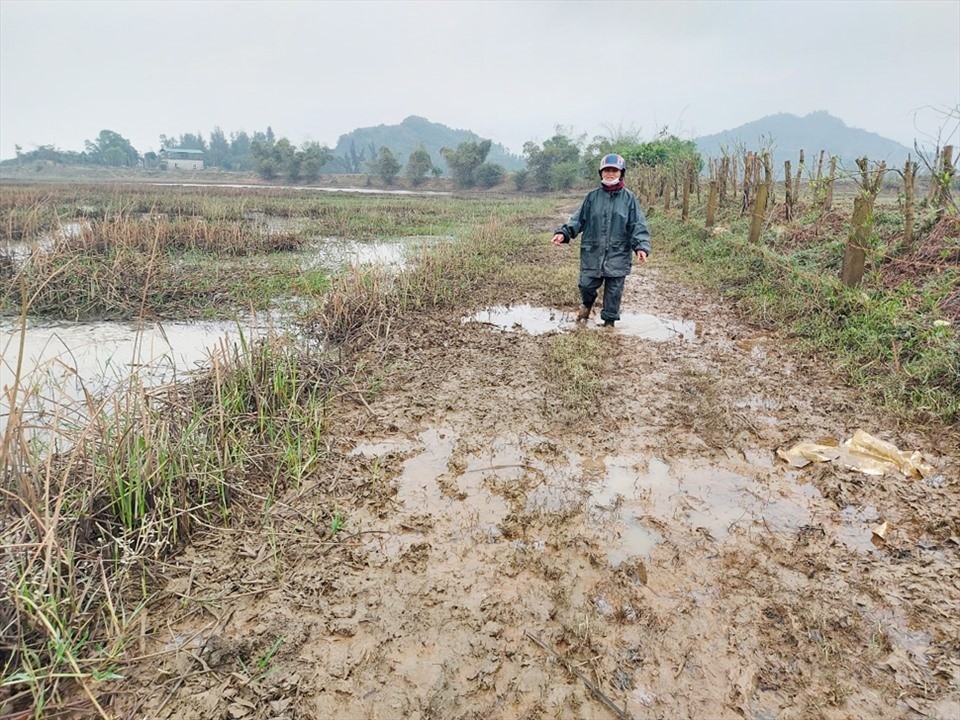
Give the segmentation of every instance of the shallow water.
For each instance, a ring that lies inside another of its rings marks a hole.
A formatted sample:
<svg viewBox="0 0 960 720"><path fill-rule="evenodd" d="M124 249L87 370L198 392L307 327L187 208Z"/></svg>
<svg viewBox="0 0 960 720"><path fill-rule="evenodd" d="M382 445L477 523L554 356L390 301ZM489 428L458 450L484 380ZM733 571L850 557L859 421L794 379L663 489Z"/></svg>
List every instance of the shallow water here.
<svg viewBox="0 0 960 720"><path fill-rule="evenodd" d="M25 407L28 417L38 418L59 415L64 418L81 418L84 414L82 401L86 392L94 396L115 389L135 375L142 384L147 387L171 381L204 365L213 349L224 343L228 344L238 339L241 326L234 322L146 323L87 322L81 323L44 323L28 319L21 358L21 328L13 319L5 318L0 320L0 428L5 427L9 411L10 393L16 379L17 365L21 366L18 405ZM249 340L256 324L247 322L243 330Z"/></svg>
<svg viewBox="0 0 960 720"><path fill-rule="evenodd" d="M483 309L472 316L461 318L462 323L474 322L493 326L499 329L507 331L521 331L533 335L539 335L558 331L571 329L575 326L574 317L568 313L545 307L538 307L525 304L510 306L500 306Z"/></svg>
<svg viewBox="0 0 960 720"><path fill-rule="evenodd" d="M497 306L483 309L471 316L461 318L462 323L475 322L490 325L504 331L519 331L534 335L567 331L578 327L575 314L551 308L522 304L511 306ZM693 340L696 335L696 324L683 320L662 318L640 313L624 312L612 331L618 333L655 341L663 341L672 339ZM592 329L601 329L595 317L583 325ZM605 332L611 329L602 328Z"/></svg>
<svg viewBox="0 0 960 720"><path fill-rule="evenodd" d="M347 238L329 237L318 239L302 252L305 256L303 263L305 267L312 268L319 267L335 271L351 266L361 266L378 265L386 268L399 269L406 267L409 258L423 248L452 240L451 236L413 236L393 239L389 238L370 241L360 241Z"/></svg>
<svg viewBox="0 0 960 720"><path fill-rule="evenodd" d="M273 185L237 184L207 183L146 183L154 186L199 187L249 189L274 190L280 189L287 190L295 190L303 192L322 192L381 195L399 195L414 196L418 195L437 196L449 196L453 193L438 191L418 191L379 189L375 188L296 186Z"/></svg>
<svg viewBox="0 0 960 720"><path fill-rule="evenodd" d="M78 237L90 224L85 221L73 221L64 223L59 226L33 239L19 240L0 244L0 256L5 256L17 264L25 261L35 252L47 252L53 248L58 239L69 239Z"/></svg>
<svg viewBox="0 0 960 720"><path fill-rule="evenodd" d="M691 322L677 319L661 318L648 314L626 312L621 314L621 320L616 323L614 331L619 333L656 341L661 341L675 338L683 340L691 340L695 338L696 325Z"/></svg>
<svg viewBox="0 0 960 720"><path fill-rule="evenodd" d="M688 460L668 462L658 457L629 456L584 457L554 446L549 438L532 435L501 437L482 449L468 454L458 450L460 436L450 428L427 428L414 440L383 440L358 446L353 452L375 457L394 452L408 455L395 482L398 503L406 513L431 516L431 528L445 530L450 541L471 544L479 537L494 538L502 535L498 526L512 509L531 515L582 513L601 539L609 564L615 566L634 558L649 558L655 547L666 540L681 544L694 541L724 542L735 534L754 530L795 536L817 524L852 549L864 552L869 548L869 529L865 533L862 513L849 510L838 516L813 485L801 482L796 472L772 473L765 465L745 466L744 472Z"/></svg>

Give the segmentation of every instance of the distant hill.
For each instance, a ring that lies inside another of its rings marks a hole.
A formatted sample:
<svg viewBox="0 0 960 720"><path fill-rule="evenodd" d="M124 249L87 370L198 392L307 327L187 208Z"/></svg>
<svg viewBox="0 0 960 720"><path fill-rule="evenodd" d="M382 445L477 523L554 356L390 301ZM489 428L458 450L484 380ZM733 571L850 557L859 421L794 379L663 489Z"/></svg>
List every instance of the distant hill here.
<svg viewBox="0 0 960 720"><path fill-rule="evenodd" d="M431 122L423 117L409 116L397 125L379 125L374 127L358 128L349 133L340 136L334 150L335 157L342 159L324 169L334 172L365 171L355 166L362 155L362 162L369 162L371 153L383 146L388 147L403 165L412 151L422 144L429 153L434 164L447 172L448 168L440 154L440 148L447 147L454 149L462 142L477 142L485 139L468 130L453 129L445 125ZM509 171L526 167L522 157L512 154L502 145L494 143L487 158L487 162L498 163Z"/></svg>
<svg viewBox="0 0 960 720"><path fill-rule="evenodd" d="M824 111L817 111L802 117L785 113L768 116L729 130L695 139L702 156L719 157L724 147L731 152L739 143L749 150L772 147L775 167L782 169L784 160L790 160L795 169L801 147L805 150L805 160L808 167L817 160L822 149L827 156L836 155L846 165L853 167L856 158L865 156L872 161L886 161L888 166L902 166L909 153L917 154L902 144L865 130L849 127L841 120Z"/></svg>

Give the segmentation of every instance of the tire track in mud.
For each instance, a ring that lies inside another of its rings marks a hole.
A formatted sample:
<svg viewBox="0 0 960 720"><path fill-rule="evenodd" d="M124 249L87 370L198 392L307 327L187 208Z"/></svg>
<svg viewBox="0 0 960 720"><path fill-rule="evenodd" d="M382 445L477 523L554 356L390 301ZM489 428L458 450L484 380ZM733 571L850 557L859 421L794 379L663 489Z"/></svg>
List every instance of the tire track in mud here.
<svg viewBox="0 0 960 720"><path fill-rule="evenodd" d="M533 632L587 678L627 716L638 718L854 718L946 716L956 707L960 653L960 601L957 461L946 439L941 447L885 422L812 360L790 353L787 341L771 330L745 324L715 300L675 284L653 263L628 278L625 309L694 324L697 332L654 342L614 330L604 379L607 398L589 418L569 418L545 378L546 338L448 318L425 318L418 327L398 330L390 352L400 360L377 398L342 419L331 486L301 489L274 508L264 531L216 531L182 555L166 572L170 605L152 612L142 652L157 655L132 676L142 689L116 701L119 709L157 718L613 718L591 690L526 636ZM869 478L825 465L797 470L776 459L775 450L801 439L848 436L857 427L927 453L939 467L938 481L927 484L900 477ZM350 498L347 529L332 540L309 520L326 512L335 493ZM881 548L871 544L870 527L882 517L894 528Z"/></svg>

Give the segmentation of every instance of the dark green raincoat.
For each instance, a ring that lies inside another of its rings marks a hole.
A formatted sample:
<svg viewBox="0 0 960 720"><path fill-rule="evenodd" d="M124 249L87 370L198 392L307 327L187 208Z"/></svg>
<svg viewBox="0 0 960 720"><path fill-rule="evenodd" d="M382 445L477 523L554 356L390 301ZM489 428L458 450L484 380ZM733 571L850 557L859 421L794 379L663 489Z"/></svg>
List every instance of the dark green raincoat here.
<svg viewBox="0 0 960 720"><path fill-rule="evenodd" d="M649 256L651 248L646 219L634 194L627 187L611 192L598 188L589 193L578 210L556 232L564 235L566 243L582 233L580 252L580 274L587 277L623 277L630 273L634 255L639 250L644 250Z"/></svg>

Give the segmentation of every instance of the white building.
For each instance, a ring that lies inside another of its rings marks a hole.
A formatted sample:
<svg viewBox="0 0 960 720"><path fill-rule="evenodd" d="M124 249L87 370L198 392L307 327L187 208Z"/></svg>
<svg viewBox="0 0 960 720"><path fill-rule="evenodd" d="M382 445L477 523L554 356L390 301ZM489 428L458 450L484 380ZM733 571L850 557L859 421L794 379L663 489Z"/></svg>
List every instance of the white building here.
<svg viewBox="0 0 960 720"><path fill-rule="evenodd" d="M176 148L163 148L159 154L159 165L161 170L202 170L204 167L204 153L200 150Z"/></svg>

